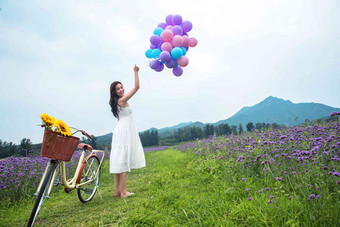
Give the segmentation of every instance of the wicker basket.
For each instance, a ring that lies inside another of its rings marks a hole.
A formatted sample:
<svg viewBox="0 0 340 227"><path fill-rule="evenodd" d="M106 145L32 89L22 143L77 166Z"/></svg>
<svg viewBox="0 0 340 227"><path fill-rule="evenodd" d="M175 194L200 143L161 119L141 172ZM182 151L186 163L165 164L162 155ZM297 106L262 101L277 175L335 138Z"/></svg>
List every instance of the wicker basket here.
<svg viewBox="0 0 340 227"><path fill-rule="evenodd" d="M77 146L79 141L79 137L70 136L68 137L62 136L58 133L50 130L45 130L44 135L41 151L40 155L44 157L47 157L53 159L64 161L69 161L71 158Z"/></svg>

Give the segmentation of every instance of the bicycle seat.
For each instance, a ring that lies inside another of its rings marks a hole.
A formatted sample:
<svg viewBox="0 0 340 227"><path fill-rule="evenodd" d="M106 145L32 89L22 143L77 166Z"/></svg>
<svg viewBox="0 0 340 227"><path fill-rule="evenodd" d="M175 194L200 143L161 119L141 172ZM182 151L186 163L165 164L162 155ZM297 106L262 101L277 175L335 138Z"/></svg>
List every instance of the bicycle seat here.
<svg viewBox="0 0 340 227"><path fill-rule="evenodd" d="M80 143L78 146L79 149L84 149L85 150L92 151L93 150L92 146L84 143Z"/></svg>

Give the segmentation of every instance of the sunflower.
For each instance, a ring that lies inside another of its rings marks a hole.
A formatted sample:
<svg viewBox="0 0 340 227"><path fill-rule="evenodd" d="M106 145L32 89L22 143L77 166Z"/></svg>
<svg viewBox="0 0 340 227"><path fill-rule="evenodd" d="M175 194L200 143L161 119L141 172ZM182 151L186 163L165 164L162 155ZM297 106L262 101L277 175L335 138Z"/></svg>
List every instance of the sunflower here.
<svg viewBox="0 0 340 227"><path fill-rule="evenodd" d="M42 116L40 116L43 121L48 128L49 126L49 128L54 125L54 124L56 120L54 117L47 115L49 114L44 113L42 114L40 115Z"/></svg>
<svg viewBox="0 0 340 227"><path fill-rule="evenodd" d="M71 130L68 125L67 125L61 120L56 120L54 124L54 126L58 129L56 130L62 134L60 135L67 136L71 136L72 132L71 134Z"/></svg>

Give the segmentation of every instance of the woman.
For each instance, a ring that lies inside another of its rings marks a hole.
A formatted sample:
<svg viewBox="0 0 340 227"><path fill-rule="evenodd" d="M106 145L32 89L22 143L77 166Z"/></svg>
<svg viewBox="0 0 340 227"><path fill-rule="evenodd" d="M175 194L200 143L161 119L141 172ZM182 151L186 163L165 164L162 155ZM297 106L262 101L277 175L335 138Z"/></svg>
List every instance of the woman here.
<svg viewBox="0 0 340 227"><path fill-rule="evenodd" d="M144 151L136 128L132 116L132 112L128 103L128 100L139 90L139 75L138 77L139 68L135 64L134 68L135 82L134 88L125 95L123 85L118 81L113 82L110 87L110 103L112 114L119 120L114 130L113 134L110 157L110 173L115 173L115 191L114 196L124 198L133 194L126 190L127 173L133 169L145 167L145 162Z"/></svg>

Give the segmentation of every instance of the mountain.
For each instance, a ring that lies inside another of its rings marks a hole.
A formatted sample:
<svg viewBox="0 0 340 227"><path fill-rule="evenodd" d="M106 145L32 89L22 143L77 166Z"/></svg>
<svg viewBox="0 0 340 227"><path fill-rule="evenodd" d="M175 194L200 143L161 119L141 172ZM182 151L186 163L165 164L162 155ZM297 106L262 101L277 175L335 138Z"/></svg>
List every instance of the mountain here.
<svg viewBox="0 0 340 227"><path fill-rule="evenodd" d="M270 96L258 104L250 107L244 107L234 115L227 119L216 122L214 125L217 125L223 123L227 123L230 125L237 125L241 124L244 126L249 122L255 123L259 122L284 124L288 126L291 126L303 123L307 119L311 121L327 116L334 111L340 111L340 108L336 108L328 106L323 104L317 103L293 103L290 101Z"/></svg>
<svg viewBox="0 0 340 227"><path fill-rule="evenodd" d="M245 127L248 122L257 123L273 123L275 122L281 125L283 124L290 126L301 124L307 119L311 121L322 118L329 117L330 113L335 111L340 112L340 108L336 108L318 103L292 103L291 101L271 96L270 96L259 103L249 107L244 107L235 114L227 119L218 121L215 123L203 123L198 121L194 122L190 121L190 122L181 123L171 127L167 127L159 129L155 128L151 128L147 130L158 130L159 137L164 138L172 135L174 131L180 128L197 126L203 128L207 124L217 125L219 124L226 123L237 126L241 123ZM98 144L102 142L111 143L112 133L97 137Z"/></svg>

